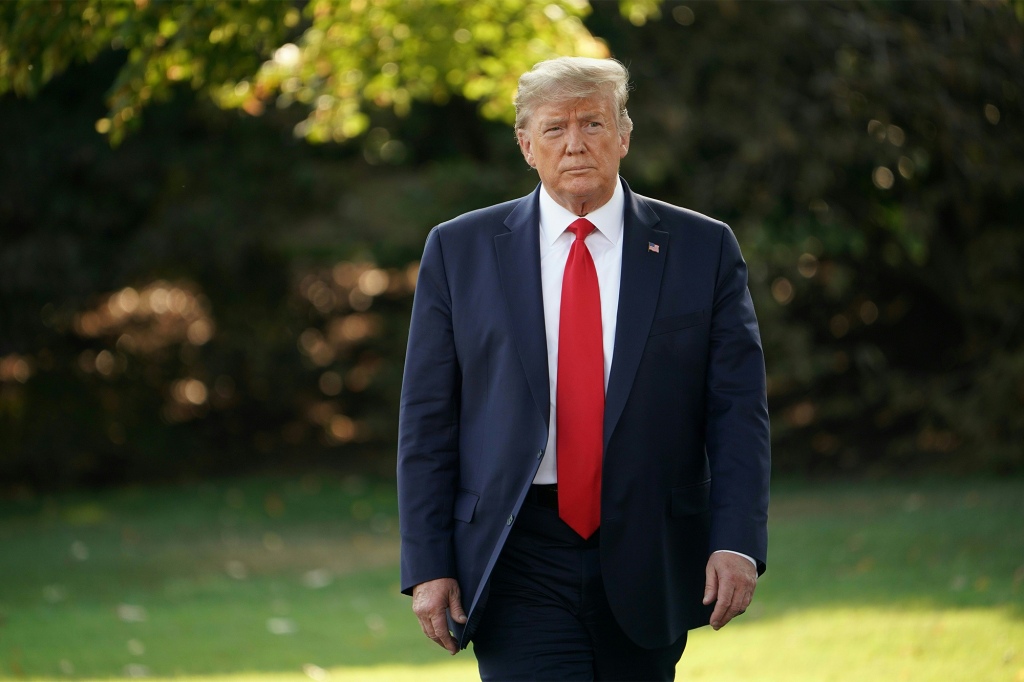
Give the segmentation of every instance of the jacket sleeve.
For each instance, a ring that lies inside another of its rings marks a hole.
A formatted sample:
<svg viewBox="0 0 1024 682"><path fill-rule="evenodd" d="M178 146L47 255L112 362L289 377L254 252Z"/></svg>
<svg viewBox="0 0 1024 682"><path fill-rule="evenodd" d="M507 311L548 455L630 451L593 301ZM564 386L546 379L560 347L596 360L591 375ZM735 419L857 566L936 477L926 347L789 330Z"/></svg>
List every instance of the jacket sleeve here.
<svg viewBox="0 0 1024 682"><path fill-rule="evenodd" d="M759 575L765 570L767 551L767 514L769 494L770 447L764 360L756 318L747 285L747 269L732 231L726 227L723 231L711 321L707 384L706 448L712 476L711 501L711 551L726 549L749 555L756 560Z"/></svg>
<svg viewBox="0 0 1024 682"><path fill-rule="evenodd" d="M453 331L452 306L439 230L435 228L428 236L421 261L413 306L400 405L397 471L401 551L401 590L408 595L416 584L443 577L456 577L452 542L454 501L457 486L458 466L460 372Z"/></svg>

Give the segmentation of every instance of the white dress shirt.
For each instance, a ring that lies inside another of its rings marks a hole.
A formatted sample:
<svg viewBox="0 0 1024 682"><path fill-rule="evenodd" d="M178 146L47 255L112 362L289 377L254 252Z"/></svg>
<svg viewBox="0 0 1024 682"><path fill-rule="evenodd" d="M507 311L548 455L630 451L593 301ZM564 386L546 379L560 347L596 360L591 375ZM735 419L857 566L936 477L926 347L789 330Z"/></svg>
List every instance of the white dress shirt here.
<svg viewBox="0 0 1024 682"><path fill-rule="evenodd" d="M554 484L557 480L556 413L558 346L562 281L570 248L576 236L566 228L579 217L558 204L543 187L539 197L540 224L539 228L541 277L548 365L550 405L549 422L549 435L544 457L534 480L534 484ZM624 193L620 183L616 182L612 197L607 203L585 216L596 228L584 241L594 261L600 294L604 369L604 382L606 390L612 364L621 272L624 204Z"/></svg>
<svg viewBox="0 0 1024 682"><path fill-rule="evenodd" d="M553 484L557 482L556 413L558 345L562 280L570 248L576 236L566 228L579 217L557 203L543 186L539 196L539 226L541 277L548 365L550 406L549 419L549 435L544 456L533 484ZM584 241L594 261L600 293L605 391L607 387L612 364L617 317L622 258L624 195L621 183L616 182L613 194L607 203L585 216L596 228ZM731 550L716 550L743 556L756 566L756 561L748 555Z"/></svg>

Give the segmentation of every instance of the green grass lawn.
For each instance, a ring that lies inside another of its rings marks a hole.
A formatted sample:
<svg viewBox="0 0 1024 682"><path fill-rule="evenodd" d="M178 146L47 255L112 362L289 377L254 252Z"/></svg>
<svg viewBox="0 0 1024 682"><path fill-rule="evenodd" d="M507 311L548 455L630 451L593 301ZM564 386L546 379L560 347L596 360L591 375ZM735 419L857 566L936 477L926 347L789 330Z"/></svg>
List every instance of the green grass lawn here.
<svg viewBox="0 0 1024 682"><path fill-rule="evenodd" d="M193 681L298 680L475 680L475 663L469 652L453 659L423 637L398 586L394 482L312 475L300 479L263 479L0 502L0 680L122 679L126 677L179 678ZM706 628L693 633L679 669L679 679L716 681L943 680L1024 682L1024 480L892 483L780 483L774 487L769 568L746 615L718 633Z"/></svg>

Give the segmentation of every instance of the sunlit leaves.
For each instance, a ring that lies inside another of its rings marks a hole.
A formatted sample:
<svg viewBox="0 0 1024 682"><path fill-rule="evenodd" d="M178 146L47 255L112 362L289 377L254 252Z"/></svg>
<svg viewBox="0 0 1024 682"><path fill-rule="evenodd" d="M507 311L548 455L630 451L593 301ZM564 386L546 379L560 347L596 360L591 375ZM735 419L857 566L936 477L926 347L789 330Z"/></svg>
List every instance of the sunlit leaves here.
<svg viewBox="0 0 1024 682"><path fill-rule="evenodd" d="M254 103L274 99L279 107L299 102L311 108L309 116L296 129L297 135L316 141L344 139L365 132L369 121L363 110L366 105L392 109L399 115L407 114L413 101L443 102L453 94L480 101L484 116L512 120L511 103L518 75L540 60L561 54L606 55L606 49L585 30L581 20L588 6L566 1L546 3L524 0L501 2L435 2L400 0L342 3L331 0L314 0L304 10L310 25L295 44L282 45L249 81L223 86L215 95L222 106L259 107Z"/></svg>
<svg viewBox="0 0 1024 682"><path fill-rule="evenodd" d="M648 20L652 20L660 18L660 0L624 0L620 5L620 10L623 16L629 20L634 26L643 26Z"/></svg>
<svg viewBox="0 0 1024 682"><path fill-rule="evenodd" d="M186 3L173 2L74 0L63 2L40 2L22 0L5 4L0 25L0 93L10 90L22 95L31 95L74 61L91 60L106 50L125 50L128 56L108 94L109 113L96 129L108 134L115 143L137 124L143 108L153 101L167 99L173 86L181 82L197 89L250 73L260 64L260 59L282 41L289 25L295 25L298 12L287 3L223 2L216 0L196 0Z"/></svg>
<svg viewBox="0 0 1024 682"><path fill-rule="evenodd" d="M300 12L291 3L213 0L175 2L75 0L52 2L18 1L5 4L0 25L0 90L30 96L75 60L91 60L106 50L127 50L126 60L108 94L109 113L95 127L116 143L137 123L149 103L167 98L178 83L208 93L219 105L259 116L269 104L284 108L296 103L310 110L306 119L296 127L296 134L314 141L343 140L363 133L369 125L366 107L385 108L404 116L414 101L442 102L454 94L480 103L482 114L490 118L512 120L512 98L518 75L540 60L560 55L607 56L607 48L582 25L590 5L582 0L508 0L481 2L454 0L313 0ZM640 18L656 15L656 0L623 2L623 9Z"/></svg>

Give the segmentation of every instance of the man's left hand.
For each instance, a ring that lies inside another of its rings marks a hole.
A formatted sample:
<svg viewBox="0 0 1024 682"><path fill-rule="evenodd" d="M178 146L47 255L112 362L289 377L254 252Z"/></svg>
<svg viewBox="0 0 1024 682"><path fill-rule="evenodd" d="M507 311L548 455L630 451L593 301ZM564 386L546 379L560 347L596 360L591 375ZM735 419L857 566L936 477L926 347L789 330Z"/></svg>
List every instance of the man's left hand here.
<svg viewBox="0 0 1024 682"><path fill-rule="evenodd" d="M714 552L709 559L706 570L706 583L703 603L707 605L716 602L710 621L711 626L717 631L746 610L751 601L756 585L757 572L753 564L745 557L727 552Z"/></svg>

